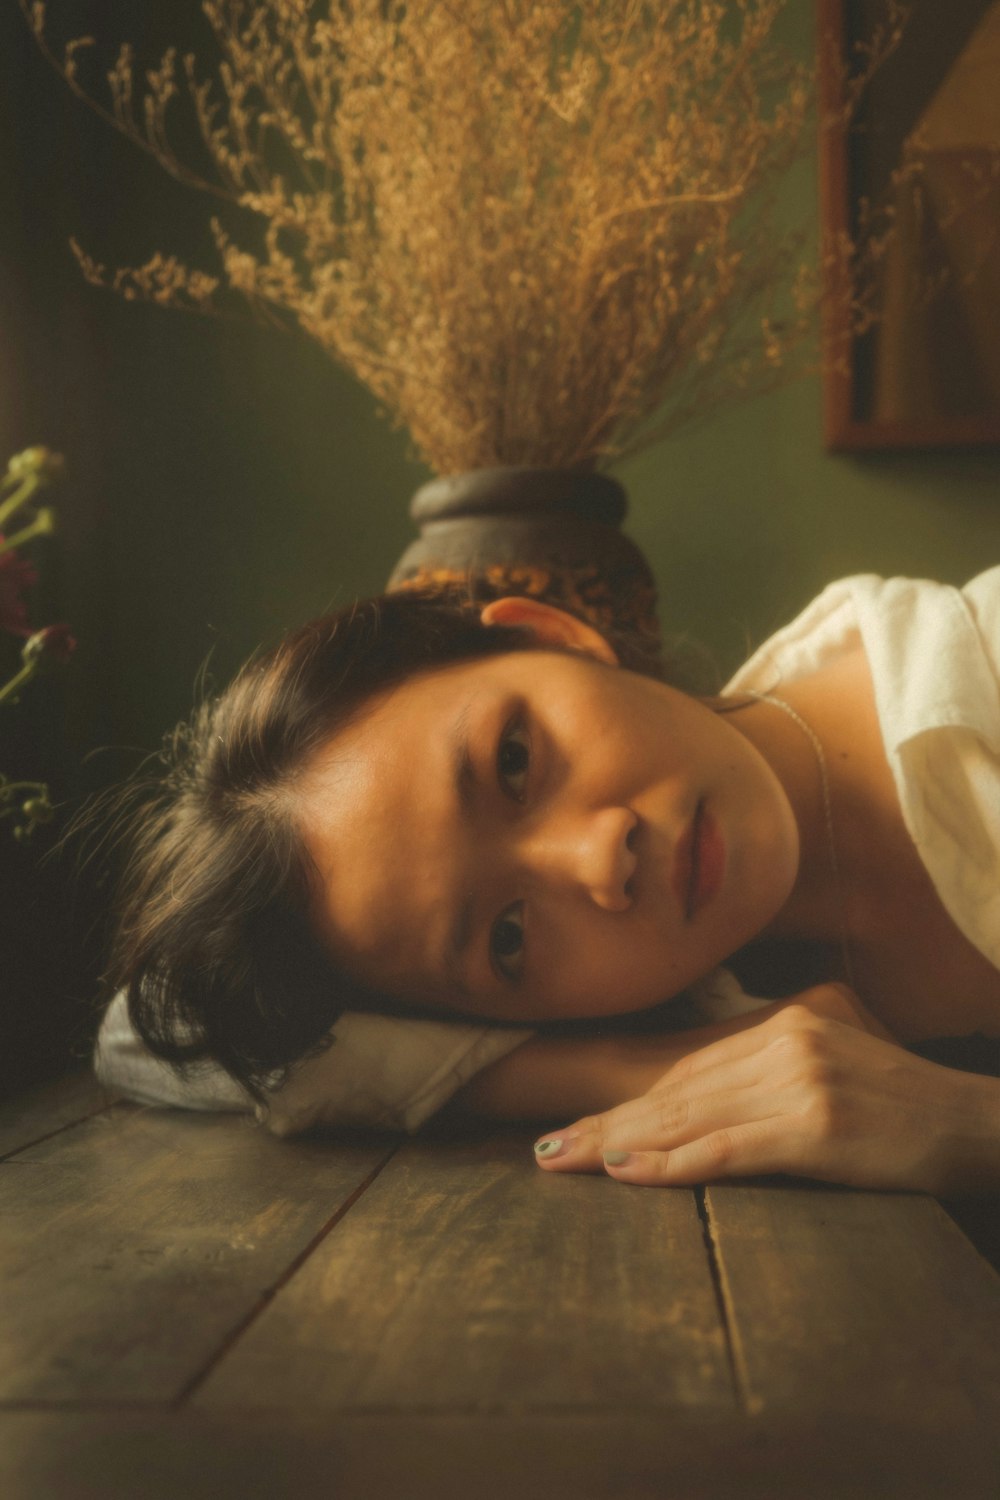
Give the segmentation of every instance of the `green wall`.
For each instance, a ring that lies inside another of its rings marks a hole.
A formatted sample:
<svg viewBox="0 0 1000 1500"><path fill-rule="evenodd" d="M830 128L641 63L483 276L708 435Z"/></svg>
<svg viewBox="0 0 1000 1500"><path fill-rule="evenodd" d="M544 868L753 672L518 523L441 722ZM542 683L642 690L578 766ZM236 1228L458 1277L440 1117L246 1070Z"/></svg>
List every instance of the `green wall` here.
<svg viewBox="0 0 1000 1500"><path fill-rule="evenodd" d="M809 379L717 418L700 431L640 457L620 470L632 494L631 531L653 561L661 592L661 614L668 629L686 629L712 648L727 671L772 630L793 615L831 579L858 572L919 576L960 583L1000 559L1000 455L997 451L847 456L823 452L819 380Z"/></svg>

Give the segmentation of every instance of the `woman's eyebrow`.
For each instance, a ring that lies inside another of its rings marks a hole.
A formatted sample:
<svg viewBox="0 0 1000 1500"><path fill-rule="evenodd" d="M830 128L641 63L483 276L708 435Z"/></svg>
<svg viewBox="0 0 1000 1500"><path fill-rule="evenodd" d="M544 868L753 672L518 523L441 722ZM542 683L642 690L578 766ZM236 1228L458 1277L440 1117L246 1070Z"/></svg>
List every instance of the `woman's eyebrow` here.
<svg viewBox="0 0 1000 1500"><path fill-rule="evenodd" d="M478 778L469 743L469 726L473 699L469 698L454 720L450 740L450 753L451 779L461 816L467 819L471 814L475 798ZM468 990L461 973L463 957L470 941L473 923L474 899L472 893L466 893L463 897L451 928L443 966L449 980L463 996L468 997Z"/></svg>
<svg viewBox="0 0 1000 1500"><path fill-rule="evenodd" d="M452 781L461 813L467 817L472 810L477 782L477 775L469 744L469 726L472 702L471 697L463 706L456 718L452 728L450 758Z"/></svg>

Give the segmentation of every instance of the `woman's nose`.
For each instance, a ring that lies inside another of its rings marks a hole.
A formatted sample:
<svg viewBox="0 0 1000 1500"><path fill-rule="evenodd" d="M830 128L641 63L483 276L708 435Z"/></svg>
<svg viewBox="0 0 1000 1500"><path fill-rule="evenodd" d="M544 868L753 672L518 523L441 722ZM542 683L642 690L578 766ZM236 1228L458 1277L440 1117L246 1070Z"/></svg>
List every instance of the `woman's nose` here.
<svg viewBox="0 0 1000 1500"><path fill-rule="evenodd" d="M610 911L625 911L631 906L633 898L631 886L637 863L632 836L639 822L636 814L623 807L609 807L563 819L550 819L527 836L524 854L536 875L585 891L596 905Z"/></svg>

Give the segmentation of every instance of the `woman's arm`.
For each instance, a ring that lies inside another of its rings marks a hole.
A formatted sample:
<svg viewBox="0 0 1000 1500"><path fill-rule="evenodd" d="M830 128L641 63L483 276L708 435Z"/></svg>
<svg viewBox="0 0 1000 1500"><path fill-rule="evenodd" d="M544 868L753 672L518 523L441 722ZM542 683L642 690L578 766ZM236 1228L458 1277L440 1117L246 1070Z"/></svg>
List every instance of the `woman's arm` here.
<svg viewBox="0 0 1000 1500"><path fill-rule="evenodd" d="M680 1186L748 1175L786 1173L868 1188L905 1189L953 1195L1000 1190L1000 1081L947 1068L911 1054L865 1023L871 1019L837 986L824 986L832 1003L825 1014L796 1001L771 1008L762 1021L678 1061L642 1096L554 1131L537 1147L539 1164L547 1170L601 1171L627 1183Z"/></svg>

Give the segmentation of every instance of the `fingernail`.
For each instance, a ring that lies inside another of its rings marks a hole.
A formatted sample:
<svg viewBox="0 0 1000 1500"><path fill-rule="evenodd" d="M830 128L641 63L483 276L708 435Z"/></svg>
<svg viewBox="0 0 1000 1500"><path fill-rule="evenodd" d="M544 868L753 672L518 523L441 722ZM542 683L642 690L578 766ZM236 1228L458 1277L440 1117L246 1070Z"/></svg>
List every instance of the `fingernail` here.
<svg viewBox="0 0 1000 1500"><path fill-rule="evenodd" d="M631 1153L624 1151L617 1150L603 1152L603 1160L606 1165L613 1166L620 1166L627 1163L630 1159Z"/></svg>
<svg viewBox="0 0 1000 1500"><path fill-rule="evenodd" d="M562 1138L549 1138L536 1143L534 1147L535 1154L540 1158L549 1158L557 1156L564 1150L566 1143Z"/></svg>

